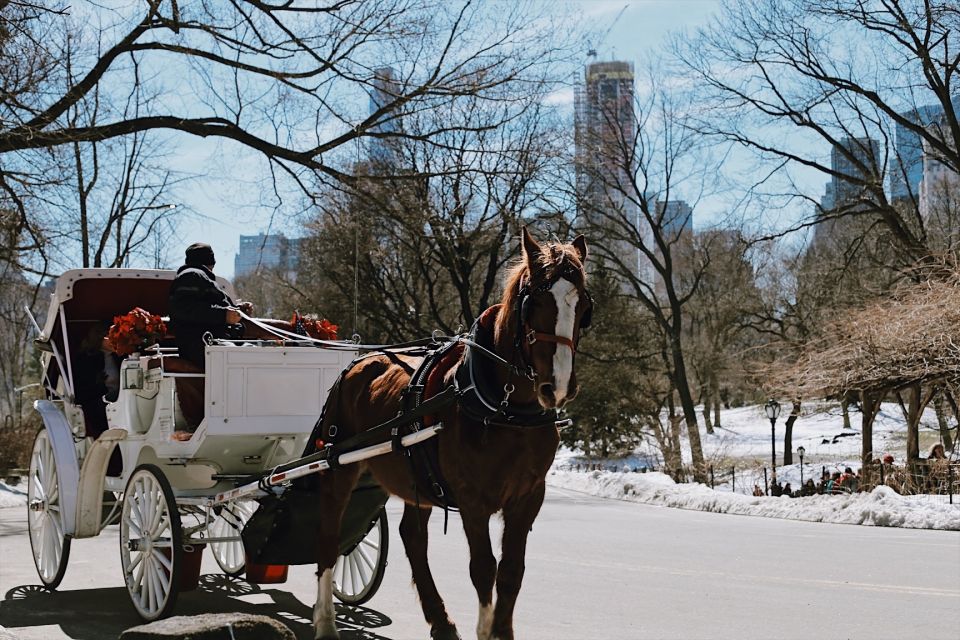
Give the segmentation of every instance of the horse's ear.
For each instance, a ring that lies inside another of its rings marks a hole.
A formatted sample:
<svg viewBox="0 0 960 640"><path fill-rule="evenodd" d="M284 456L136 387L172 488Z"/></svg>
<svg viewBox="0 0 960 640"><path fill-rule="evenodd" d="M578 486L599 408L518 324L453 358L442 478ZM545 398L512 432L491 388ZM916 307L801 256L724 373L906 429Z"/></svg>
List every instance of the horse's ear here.
<svg viewBox="0 0 960 640"><path fill-rule="evenodd" d="M522 227L522 252L524 260L528 268L532 270L536 263L542 251L541 246L533 238L528 231L526 227Z"/></svg>
<svg viewBox="0 0 960 640"><path fill-rule="evenodd" d="M586 258L588 253L586 240L584 235L580 234L573 240L572 244L577 252L581 264L585 263Z"/></svg>

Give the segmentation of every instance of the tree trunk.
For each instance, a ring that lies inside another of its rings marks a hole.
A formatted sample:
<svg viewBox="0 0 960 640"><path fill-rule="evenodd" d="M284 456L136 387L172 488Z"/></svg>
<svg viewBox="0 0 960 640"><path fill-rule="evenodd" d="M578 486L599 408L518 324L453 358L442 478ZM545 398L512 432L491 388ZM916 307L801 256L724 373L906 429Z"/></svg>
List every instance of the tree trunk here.
<svg viewBox="0 0 960 640"><path fill-rule="evenodd" d="M721 419L720 415L721 403L718 379L715 371L711 373L711 396L713 401L714 413L714 418L713 422L714 426L718 428L721 427Z"/></svg>
<svg viewBox="0 0 960 640"><path fill-rule="evenodd" d="M679 334L671 338L671 354L673 363L674 383L686 423L691 452L692 462L695 481L703 483L707 481L705 464L695 408L686 375L685 363ZM680 328L677 322L676 331Z"/></svg>
<svg viewBox="0 0 960 640"><path fill-rule="evenodd" d="M911 384L906 388L907 396L907 402L905 407L901 390L898 391L898 397L907 422L907 441L906 446L907 462L909 464L919 459L919 435L918 431L919 419L922 412L921 399L921 390L919 384Z"/></svg>
<svg viewBox="0 0 960 640"><path fill-rule="evenodd" d="M707 384L703 384L701 390L701 399L703 406L702 413L704 420L707 433L712 435L713 431L713 425L711 419L711 403L712 399L709 392L709 388Z"/></svg>
<svg viewBox="0 0 960 640"><path fill-rule="evenodd" d="M673 457L673 465L674 472L672 476L676 482L682 482L686 480L682 465L682 453L680 439L680 424L683 420L681 416L676 415L676 410L672 390L668 398L669 415L668 417L669 429L669 435Z"/></svg>
<svg viewBox="0 0 960 640"><path fill-rule="evenodd" d="M948 420L947 403L944 393L942 391L937 394L935 405L935 409L941 437L946 451L953 451L953 443L951 435L951 431Z"/></svg>
<svg viewBox="0 0 960 640"><path fill-rule="evenodd" d="M783 465L789 465L793 464L792 457L792 430L794 425L800 414L801 404L799 400L794 400L792 404L792 410L785 423Z"/></svg>
<svg viewBox="0 0 960 640"><path fill-rule="evenodd" d="M874 420L880 408L880 403L883 396L883 392L876 392L862 391L861 395L862 435L862 446L861 459L862 473L866 473L872 460L873 450L873 434L872 429Z"/></svg>

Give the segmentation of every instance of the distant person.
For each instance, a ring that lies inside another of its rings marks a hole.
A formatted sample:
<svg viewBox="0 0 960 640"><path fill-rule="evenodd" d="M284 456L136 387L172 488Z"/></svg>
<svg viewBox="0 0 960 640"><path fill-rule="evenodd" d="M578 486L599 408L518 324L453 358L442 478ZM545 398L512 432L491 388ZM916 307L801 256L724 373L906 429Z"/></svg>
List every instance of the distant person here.
<svg viewBox="0 0 960 640"><path fill-rule="evenodd" d="M194 243L187 248L185 254L185 264L179 268L170 289L170 308L171 328L175 335L179 356L191 362L201 370L205 370L205 361L203 335L209 333L215 338L238 339L243 335L240 312L252 314L252 304L233 301L217 282L213 271L216 263L214 252L208 243Z"/></svg>
<svg viewBox="0 0 960 640"><path fill-rule="evenodd" d="M753 489L753 493L752 495L757 497L764 496L764 491L760 488L758 484L755 484Z"/></svg>
<svg viewBox="0 0 960 640"><path fill-rule="evenodd" d="M895 466L894 457L888 454L883 457L881 467L883 484L900 493L902 489L902 484L903 480L901 471Z"/></svg>
<svg viewBox="0 0 960 640"><path fill-rule="evenodd" d="M841 493L842 490L840 484L841 478L841 474L838 470L832 473L825 489L825 493L832 495Z"/></svg>
<svg viewBox="0 0 960 640"><path fill-rule="evenodd" d="M789 497L794 497L792 494L792 489L791 484L788 482L784 484L782 491L782 495Z"/></svg>
<svg viewBox="0 0 960 640"><path fill-rule="evenodd" d="M801 496L810 496L814 495L818 493L817 487L812 478L806 480L806 481L801 488L800 493Z"/></svg>
<svg viewBox="0 0 960 640"><path fill-rule="evenodd" d="M930 450L927 459L927 478L926 485L928 490L932 491L939 492L946 487L947 480L948 462L943 444L935 443Z"/></svg>

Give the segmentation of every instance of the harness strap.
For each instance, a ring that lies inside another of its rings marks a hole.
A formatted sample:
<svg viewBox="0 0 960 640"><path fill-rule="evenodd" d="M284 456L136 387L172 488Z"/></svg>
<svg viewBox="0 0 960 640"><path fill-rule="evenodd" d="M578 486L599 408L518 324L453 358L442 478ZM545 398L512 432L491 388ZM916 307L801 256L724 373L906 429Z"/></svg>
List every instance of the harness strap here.
<svg viewBox="0 0 960 640"><path fill-rule="evenodd" d="M572 339L558 335L539 332L532 330L526 334L526 342L531 345L538 341L552 342L564 345L570 348L575 354L576 350L576 345Z"/></svg>

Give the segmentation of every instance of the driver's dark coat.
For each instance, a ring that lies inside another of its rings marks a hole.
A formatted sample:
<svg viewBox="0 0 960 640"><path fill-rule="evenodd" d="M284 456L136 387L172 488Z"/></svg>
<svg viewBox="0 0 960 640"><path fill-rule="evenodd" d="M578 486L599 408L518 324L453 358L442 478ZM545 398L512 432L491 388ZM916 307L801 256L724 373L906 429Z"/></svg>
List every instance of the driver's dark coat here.
<svg viewBox="0 0 960 640"><path fill-rule="evenodd" d="M172 330L175 336L180 355L200 366L204 366L203 342L202 337L207 331L217 338L237 337L235 327L226 323L226 309L236 306L230 297L217 283L214 274L203 266L184 265L178 269L177 275L170 288L169 309Z"/></svg>

